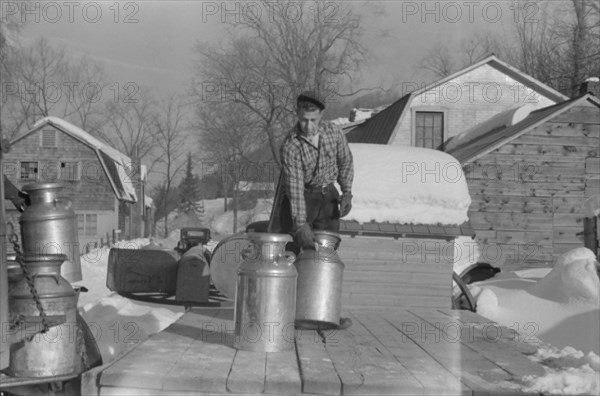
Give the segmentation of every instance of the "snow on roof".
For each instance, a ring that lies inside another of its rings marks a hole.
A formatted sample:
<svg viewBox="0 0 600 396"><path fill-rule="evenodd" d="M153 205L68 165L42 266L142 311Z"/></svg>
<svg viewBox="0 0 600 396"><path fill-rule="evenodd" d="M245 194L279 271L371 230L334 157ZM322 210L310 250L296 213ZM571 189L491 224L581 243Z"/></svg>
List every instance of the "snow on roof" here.
<svg viewBox="0 0 600 396"><path fill-rule="evenodd" d="M46 124L51 124L59 128L65 132L86 143L104 155L99 158L107 157L114 162L115 169L107 163L107 170L110 176L118 178L123 189L124 196L117 191L115 192L122 198L128 200L137 201L136 193L131 178L133 171L133 162L130 158L112 147L101 141L82 129L64 120L57 117L49 116L41 119L34 124L33 128L34 130ZM116 186L114 186L116 190L120 189Z"/></svg>
<svg viewBox="0 0 600 396"><path fill-rule="evenodd" d="M349 119L346 117L339 117L335 119L328 121L331 122L333 124L340 126L346 125L346 124L350 123Z"/></svg>
<svg viewBox="0 0 600 396"><path fill-rule="evenodd" d="M478 124L467 130L449 139L445 144L445 150L450 151L462 144L465 144L479 137L496 129L505 128L513 125L523 120L534 110L533 106L527 104L522 106L509 109L494 116L483 122Z"/></svg>
<svg viewBox="0 0 600 396"><path fill-rule="evenodd" d="M367 223L371 221L410 224L448 225L465 223L468 219L467 211L471 202L466 180L460 164L455 158L448 154L437 150L415 147L357 143L349 143L354 160L354 174L352 210L344 219Z"/></svg>

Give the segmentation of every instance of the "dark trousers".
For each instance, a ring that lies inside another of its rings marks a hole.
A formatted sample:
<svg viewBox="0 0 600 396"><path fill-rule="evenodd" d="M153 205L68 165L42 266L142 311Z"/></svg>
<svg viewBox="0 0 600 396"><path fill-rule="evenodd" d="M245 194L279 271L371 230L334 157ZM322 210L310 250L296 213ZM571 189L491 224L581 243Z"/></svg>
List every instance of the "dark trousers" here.
<svg viewBox="0 0 600 396"><path fill-rule="evenodd" d="M339 220L340 216L339 209L339 194L333 183L323 188L305 188L304 195L306 204L307 222L312 226L313 230L323 230L339 232ZM293 228L293 222L291 210L291 205L288 197L284 194L281 205L280 218L280 233L290 233Z"/></svg>

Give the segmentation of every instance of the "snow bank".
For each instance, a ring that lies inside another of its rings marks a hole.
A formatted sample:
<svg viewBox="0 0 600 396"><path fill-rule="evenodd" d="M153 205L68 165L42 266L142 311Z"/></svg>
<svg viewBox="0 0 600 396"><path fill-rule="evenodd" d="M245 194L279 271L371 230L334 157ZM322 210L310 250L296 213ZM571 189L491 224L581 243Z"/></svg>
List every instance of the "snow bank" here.
<svg viewBox="0 0 600 396"><path fill-rule="evenodd" d="M104 362L110 362L131 348L147 339L150 335L160 332L178 319L183 315L183 307L179 308L180 312L174 312L168 309L155 306L144 305L125 298L115 293L110 293L95 303L88 304L79 311L86 321L100 350Z"/></svg>
<svg viewBox="0 0 600 396"><path fill-rule="evenodd" d="M467 211L471 202L465 177L459 162L453 156L437 150L413 147L355 143L350 145L354 160L353 208L345 219L361 222L382 222L424 224L462 224L468 220Z"/></svg>
<svg viewBox="0 0 600 396"><path fill-rule="evenodd" d="M134 301L121 296L109 290L106 286L108 259L110 248L105 247L100 249L95 249L86 254L81 256L82 274L82 281L78 282L73 286L85 286L89 291L80 294L78 305L79 311L87 323L98 345L105 363L113 360L151 335L161 331L183 315L184 307L180 306L163 306L155 304ZM118 241L113 247L133 249L139 249L151 243L161 247L168 247L175 246L171 239L159 240L142 238L129 241ZM179 238L179 229L172 233L173 238Z"/></svg>
<svg viewBox="0 0 600 396"><path fill-rule="evenodd" d="M600 284L597 274L595 254L589 249L585 248L578 248L570 251L559 257L555 265L548 275L529 288L529 292L540 297L563 303L567 303L572 300L578 300L596 303L600 302Z"/></svg>
<svg viewBox="0 0 600 396"><path fill-rule="evenodd" d="M549 346L544 346L539 348L536 354L530 358L546 366L547 375L541 377L531 376L525 376L523 380L525 384L522 390L526 392L536 392L546 394L571 394L598 395L600 392L600 359L598 355L592 352L585 354L571 347L567 347L560 349Z"/></svg>
<svg viewBox="0 0 600 396"><path fill-rule="evenodd" d="M599 297L600 289L595 258L592 252L585 248L576 248L559 257L554 267L539 279L539 271L524 271L516 276L503 275L469 285L471 292L477 300L477 313L508 327L525 332L557 347L572 347L587 352L600 353L600 301Z"/></svg>
<svg viewBox="0 0 600 396"><path fill-rule="evenodd" d="M243 231L248 224L258 221L269 220L272 206L272 199L258 199L257 204L252 210L239 210L237 214L237 231ZM210 226L211 230L218 234L225 235L233 234L233 210L228 210L228 211L212 218L210 222Z"/></svg>

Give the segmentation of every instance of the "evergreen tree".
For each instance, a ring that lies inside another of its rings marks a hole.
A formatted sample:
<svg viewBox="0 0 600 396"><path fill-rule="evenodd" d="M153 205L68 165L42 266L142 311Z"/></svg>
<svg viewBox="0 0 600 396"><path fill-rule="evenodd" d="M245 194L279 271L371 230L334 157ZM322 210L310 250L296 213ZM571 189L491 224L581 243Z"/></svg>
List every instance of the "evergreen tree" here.
<svg viewBox="0 0 600 396"><path fill-rule="evenodd" d="M201 197L200 190L200 181L198 177L193 174L193 169L191 153L188 153L188 157L186 171L186 175L179 185L180 205L180 210L185 213L202 213Z"/></svg>

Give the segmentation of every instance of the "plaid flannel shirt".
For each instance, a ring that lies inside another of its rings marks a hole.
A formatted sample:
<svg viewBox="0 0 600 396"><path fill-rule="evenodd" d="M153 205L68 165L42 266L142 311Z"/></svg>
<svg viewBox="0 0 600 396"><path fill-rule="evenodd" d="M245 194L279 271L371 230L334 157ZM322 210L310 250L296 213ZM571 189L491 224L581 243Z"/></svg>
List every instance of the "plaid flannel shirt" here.
<svg viewBox="0 0 600 396"><path fill-rule="evenodd" d="M338 126L324 121L318 126L319 140L318 149L301 136L301 130L298 124L291 130L281 146L281 153L284 189L290 201L294 224L300 225L306 222L306 207L304 195L304 189L308 186L318 186L338 182L343 193L351 193L354 172L353 167L353 158L345 136Z"/></svg>

